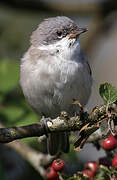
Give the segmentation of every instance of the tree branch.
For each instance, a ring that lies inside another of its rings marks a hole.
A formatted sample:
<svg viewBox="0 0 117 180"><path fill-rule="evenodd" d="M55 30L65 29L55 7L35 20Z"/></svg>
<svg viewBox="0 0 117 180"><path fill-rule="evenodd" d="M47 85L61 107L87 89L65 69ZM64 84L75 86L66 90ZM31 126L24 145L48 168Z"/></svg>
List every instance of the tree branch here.
<svg viewBox="0 0 117 180"><path fill-rule="evenodd" d="M43 124L33 124L31 125L24 126L18 127L14 127L4 128L0 128L0 143L6 143L11 142L17 139L20 139L28 137L37 137L41 136L45 134L45 129Z"/></svg>
<svg viewBox="0 0 117 180"><path fill-rule="evenodd" d="M49 120L51 119L46 119L46 127L42 120L40 123L24 126L18 127L0 128L0 143L7 143L12 141L18 139L29 137L39 137L43 135L47 135L47 133L55 132L68 131L80 131L80 135L78 140L79 141L75 142L75 148L81 145L81 148L90 135L98 129L99 129L100 123L106 120L108 120L108 117L106 111L106 107L105 105L101 105L101 106L94 108L92 112L89 115L88 113L83 111L83 110L80 111L78 116L70 117L68 116L66 112L61 112L61 115L55 119ZM117 105L113 103L114 104L109 105L109 110L113 117L113 119L116 119L117 117Z"/></svg>

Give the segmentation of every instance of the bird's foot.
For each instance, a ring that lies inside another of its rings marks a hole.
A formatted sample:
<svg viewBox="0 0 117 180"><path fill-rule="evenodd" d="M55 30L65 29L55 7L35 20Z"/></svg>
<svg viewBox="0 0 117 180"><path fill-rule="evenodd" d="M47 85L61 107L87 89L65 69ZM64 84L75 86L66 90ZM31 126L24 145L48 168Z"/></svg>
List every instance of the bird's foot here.
<svg viewBox="0 0 117 180"><path fill-rule="evenodd" d="M46 133L46 137L48 137L49 129L47 123L49 121L51 121L51 118L45 118L43 115L40 121L43 125L44 124L45 131Z"/></svg>

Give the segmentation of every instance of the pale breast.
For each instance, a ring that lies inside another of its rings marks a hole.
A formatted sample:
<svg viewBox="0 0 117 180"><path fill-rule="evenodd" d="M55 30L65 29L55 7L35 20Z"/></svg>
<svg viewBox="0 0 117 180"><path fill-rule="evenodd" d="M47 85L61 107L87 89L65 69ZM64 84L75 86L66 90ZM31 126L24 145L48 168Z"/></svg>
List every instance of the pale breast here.
<svg viewBox="0 0 117 180"><path fill-rule="evenodd" d="M78 62L72 61L64 61L66 60L57 61L57 59L55 59L51 62L47 59L47 63L43 62L43 60L39 60L36 66L32 66L34 65L29 66L30 61L26 61L22 64L21 69L21 75L20 82L25 96L30 105L35 109L35 111L42 115L50 116L51 117L55 117L60 114L62 110L68 111L72 111L72 103L73 99L75 99L79 100L82 105L86 104L90 95L91 89L91 77L89 72L85 63Z"/></svg>

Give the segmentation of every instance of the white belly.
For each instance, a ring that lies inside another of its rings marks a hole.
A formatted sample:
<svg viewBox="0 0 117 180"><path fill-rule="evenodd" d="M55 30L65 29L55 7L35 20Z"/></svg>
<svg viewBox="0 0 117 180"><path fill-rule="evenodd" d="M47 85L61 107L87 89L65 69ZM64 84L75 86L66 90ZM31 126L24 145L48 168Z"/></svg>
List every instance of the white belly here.
<svg viewBox="0 0 117 180"><path fill-rule="evenodd" d="M24 94L29 103L35 110L35 111L41 115L45 115L51 117L55 117L60 114L60 112L64 110L68 112L68 113L72 112L72 103L73 99L75 99L79 100L82 105L86 104L90 95L92 82L91 77L87 69L84 64L73 61L66 61L62 60L58 62L56 59L53 63L45 63L41 60L39 60L37 65L36 68L32 65L32 66L29 70L29 62L24 62L21 66L21 76L20 81L23 91Z"/></svg>

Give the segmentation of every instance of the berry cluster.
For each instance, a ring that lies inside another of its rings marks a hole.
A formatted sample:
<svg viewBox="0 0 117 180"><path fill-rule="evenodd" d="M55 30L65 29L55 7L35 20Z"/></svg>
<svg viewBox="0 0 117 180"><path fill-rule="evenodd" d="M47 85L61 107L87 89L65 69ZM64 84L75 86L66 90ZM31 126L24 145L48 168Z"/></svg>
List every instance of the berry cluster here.
<svg viewBox="0 0 117 180"><path fill-rule="evenodd" d="M96 175L96 178L99 171L97 170L100 169L101 165L105 166L109 169L111 170L115 168L116 166L117 168L117 155L114 155L113 159L107 158L109 157L104 157L100 158L98 162L94 161L88 162L86 163L83 170L81 171L82 175L91 179L95 177ZM52 165L48 168L47 167L46 174L46 178L49 180L59 180L61 175L60 172L64 169L65 165L64 160L60 159L57 159L53 161ZM101 144L101 147L106 151L111 151L115 149L116 147L117 149L117 138L115 138L111 133L108 138L104 139ZM116 133L117 135L117 131L116 129Z"/></svg>
<svg viewBox="0 0 117 180"><path fill-rule="evenodd" d="M49 180L58 180L60 175L60 172L64 169L65 165L64 160L60 159L57 159L53 161L52 165L48 168L47 167L46 174L46 178Z"/></svg>
<svg viewBox="0 0 117 180"><path fill-rule="evenodd" d="M82 172L83 176L90 178L94 178L97 172L100 165L101 165L105 166L109 168L109 167L113 167L113 168L117 167L117 156L114 156L113 160L112 158L112 163L111 160L109 158L105 157L100 158L98 162L95 161L89 162L86 163L83 171Z"/></svg>
<svg viewBox="0 0 117 180"><path fill-rule="evenodd" d="M89 178L94 178L100 165L101 165L105 166L109 168L110 166L110 168L113 167L113 168L117 167L117 155L114 155L114 158L112 160L106 157L100 158L98 162L95 161L86 163L85 166L84 170L82 172L83 176L85 176ZM117 138L115 138L111 133L108 138L104 139L102 143L101 142L101 147L106 151L110 151L115 149L116 147L117 149ZM117 135L117 131L116 129L116 133Z"/></svg>

